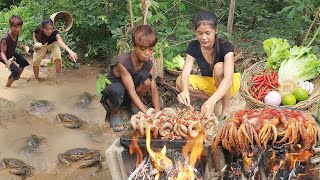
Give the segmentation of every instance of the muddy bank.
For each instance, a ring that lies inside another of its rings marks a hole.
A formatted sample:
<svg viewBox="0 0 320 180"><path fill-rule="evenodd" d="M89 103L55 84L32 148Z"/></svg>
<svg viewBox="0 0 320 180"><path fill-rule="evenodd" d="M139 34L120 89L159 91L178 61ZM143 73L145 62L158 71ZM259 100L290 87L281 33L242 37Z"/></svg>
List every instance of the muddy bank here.
<svg viewBox="0 0 320 180"><path fill-rule="evenodd" d="M58 161L57 155L73 148L80 148L97 149L103 154L117 136L109 127L109 124L105 122L105 111L99 102L95 94L95 81L99 71L97 68L84 65L79 69L65 71L58 76L50 69L42 68L40 76L44 78L43 82L39 82L34 79L32 70L30 66L26 68L22 75L21 79L13 83L12 87L8 88L4 87L9 73L1 63L0 71L0 158L14 158L22 160L34 168L32 176L27 178L36 180L49 179L111 179L111 174L106 164L107 160L102 161L103 168L96 175L97 167L93 167L81 169L78 168L84 161L74 163L70 166L65 166ZM55 120L58 113L72 113L88 123L85 127L78 129L70 129L66 128L60 123ZM32 134L46 138L47 144L46 148L35 152L26 151L26 139ZM30 103L41 99L50 101L55 107L51 112L30 112ZM93 96L92 100L87 106L83 107L79 106L79 98L85 91ZM21 177L10 174L7 169L0 169L0 179L21 179Z"/></svg>

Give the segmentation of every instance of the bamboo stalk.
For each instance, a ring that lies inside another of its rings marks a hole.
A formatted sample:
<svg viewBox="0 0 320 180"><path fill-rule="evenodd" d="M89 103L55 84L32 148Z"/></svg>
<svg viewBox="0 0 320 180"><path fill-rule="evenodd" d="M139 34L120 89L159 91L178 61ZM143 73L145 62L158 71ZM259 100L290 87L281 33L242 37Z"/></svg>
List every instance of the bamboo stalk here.
<svg viewBox="0 0 320 180"><path fill-rule="evenodd" d="M227 31L231 36L233 29L233 24L234 16L235 8L236 0L231 0L230 3L229 11L228 20L227 27Z"/></svg>
<svg viewBox="0 0 320 180"><path fill-rule="evenodd" d="M313 37L307 46L308 47L310 47L313 42L316 38L320 30L320 24L319 26L316 32L315 32Z"/></svg>
<svg viewBox="0 0 320 180"><path fill-rule="evenodd" d="M132 4L131 0L128 0L128 5L130 19L131 29L131 31L134 27L134 20L132 8Z"/></svg>
<svg viewBox="0 0 320 180"><path fill-rule="evenodd" d="M108 2L109 1L105 0L105 12L107 16L108 14Z"/></svg>
<svg viewBox="0 0 320 180"><path fill-rule="evenodd" d="M146 25L147 23L147 18L148 10L150 2L150 0L145 0L145 8L143 10L143 25Z"/></svg>
<svg viewBox="0 0 320 180"><path fill-rule="evenodd" d="M307 37L308 37L310 32L316 21L318 17L318 14L320 17L320 8L319 8L315 15L315 16L311 24L308 29L302 42L302 44L305 44L306 42Z"/></svg>

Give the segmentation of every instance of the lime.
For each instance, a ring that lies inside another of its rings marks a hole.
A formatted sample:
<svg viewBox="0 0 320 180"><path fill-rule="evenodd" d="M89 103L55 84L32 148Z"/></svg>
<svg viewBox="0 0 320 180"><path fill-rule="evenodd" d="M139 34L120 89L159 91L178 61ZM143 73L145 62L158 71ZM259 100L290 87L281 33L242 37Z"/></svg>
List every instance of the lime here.
<svg viewBox="0 0 320 180"><path fill-rule="evenodd" d="M282 105L295 105L296 103L296 99L294 95L290 93L286 94L282 97Z"/></svg>
<svg viewBox="0 0 320 180"><path fill-rule="evenodd" d="M301 88L297 88L292 94L294 95L297 101L298 102L306 100L308 97L308 93L305 89Z"/></svg>

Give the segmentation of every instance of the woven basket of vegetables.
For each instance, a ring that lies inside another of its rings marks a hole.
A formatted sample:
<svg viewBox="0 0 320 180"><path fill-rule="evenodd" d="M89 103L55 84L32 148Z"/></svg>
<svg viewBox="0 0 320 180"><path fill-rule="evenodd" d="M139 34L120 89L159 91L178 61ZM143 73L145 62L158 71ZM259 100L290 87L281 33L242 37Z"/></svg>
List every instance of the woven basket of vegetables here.
<svg viewBox="0 0 320 180"><path fill-rule="evenodd" d="M179 76L182 72L183 67L184 63L184 59L179 53L178 55L171 59L165 60L164 63L165 71L172 75L177 76Z"/></svg>
<svg viewBox="0 0 320 180"><path fill-rule="evenodd" d="M293 108L308 111L316 115L320 98L320 60L312 51L311 47L299 46L295 45L291 47L287 40L279 38L271 38L263 41L263 47L268 59L256 63L244 71L241 81L241 85L240 94L247 100L247 108L251 109L255 108L259 108L267 106L273 106L278 107L280 106Z"/></svg>
<svg viewBox="0 0 320 180"><path fill-rule="evenodd" d="M268 106L273 107L279 107L279 106L267 104L265 103L263 98L265 98L265 97L268 92L264 92L264 96L260 97L255 96L257 95L252 95L254 90L252 90L251 83L252 79L267 68L265 68L266 64L266 60L262 60L254 64L250 67L245 70L244 71L241 78L241 83L240 94L246 101L246 105L248 109L253 109L260 108ZM312 93L306 100L299 102L294 105L288 106L291 108L308 111L315 115L317 114L318 106L320 98L320 78L319 76L309 82L313 82L314 89ZM266 80L259 84L261 89L268 86L269 81L273 81L267 78L266 79ZM278 87L274 87L274 89L269 89L269 92L273 90L278 90L281 84L280 82ZM274 81L278 81L278 77L275 78L277 79L273 79ZM282 106L285 107L289 107L287 106ZM262 93L259 94L263 94L263 91Z"/></svg>
<svg viewBox="0 0 320 180"><path fill-rule="evenodd" d="M177 76L178 76L183 72L179 70L178 71L176 70L165 69L165 71L172 75Z"/></svg>

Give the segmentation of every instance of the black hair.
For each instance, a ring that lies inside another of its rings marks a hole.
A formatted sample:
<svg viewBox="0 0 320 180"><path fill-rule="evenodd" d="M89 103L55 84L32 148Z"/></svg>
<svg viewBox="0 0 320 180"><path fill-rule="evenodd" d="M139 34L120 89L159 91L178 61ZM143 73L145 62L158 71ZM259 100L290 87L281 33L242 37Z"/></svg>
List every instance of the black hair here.
<svg viewBox="0 0 320 180"><path fill-rule="evenodd" d="M9 22L10 26L21 25L23 25L23 21L21 17L18 15L13 15L9 18Z"/></svg>
<svg viewBox="0 0 320 180"><path fill-rule="evenodd" d="M200 11L196 16L194 20L194 26L196 30L200 25L208 25L212 27L213 29L217 30L218 22L218 18L213 12L209 11ZM218 34L215 34L215 41L213 46L214 50L213 55L213 60L212 69L213 67L219 59L220 46L219 45L219 39Z"/></svg>
<svg viewBox="0 0 320 180"><path fill-rule="evenodd" d="M48 24L53 26L53 21L50 19L44 19L41 23L41 28L43 28L48 25Z"/></svg>

